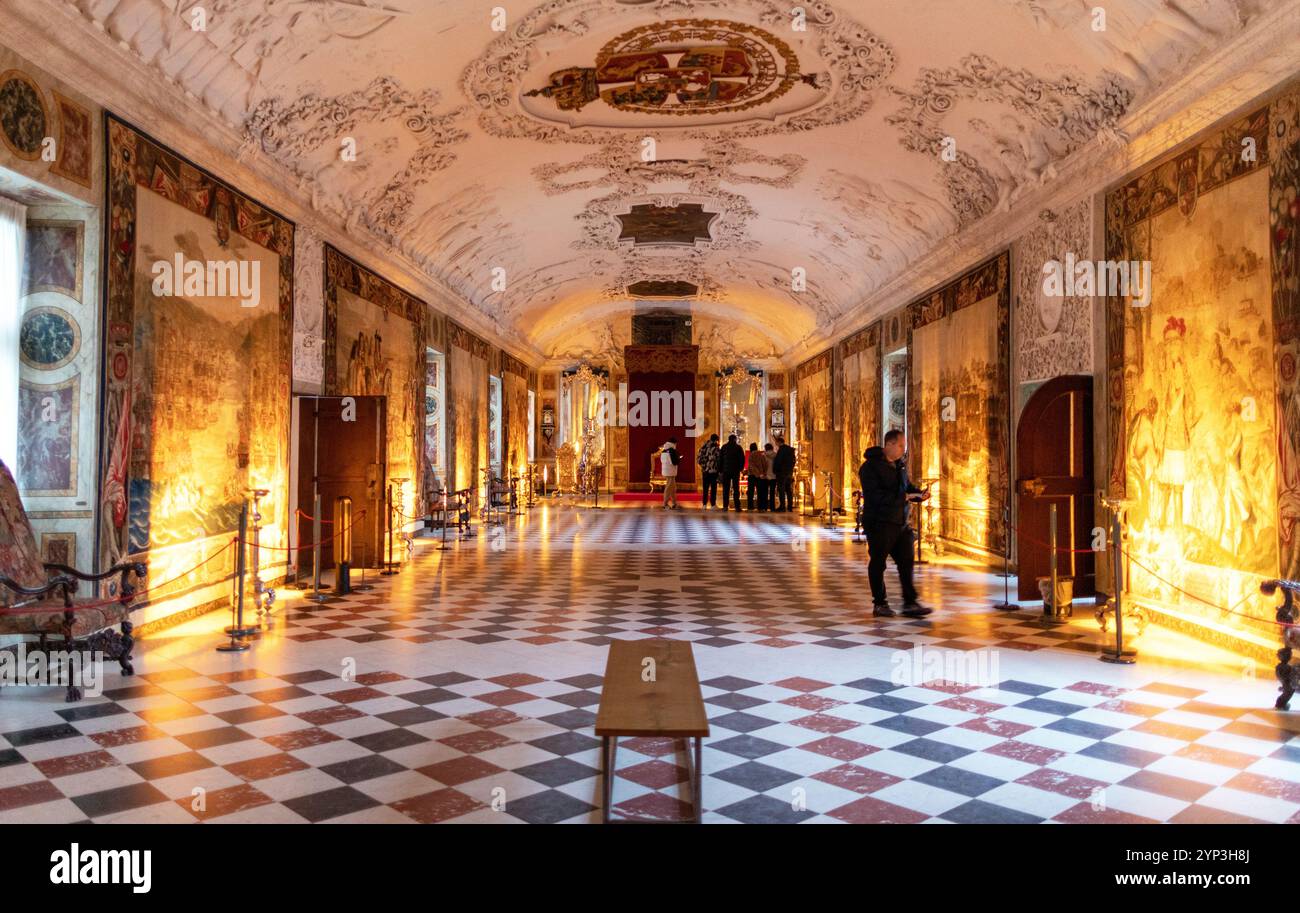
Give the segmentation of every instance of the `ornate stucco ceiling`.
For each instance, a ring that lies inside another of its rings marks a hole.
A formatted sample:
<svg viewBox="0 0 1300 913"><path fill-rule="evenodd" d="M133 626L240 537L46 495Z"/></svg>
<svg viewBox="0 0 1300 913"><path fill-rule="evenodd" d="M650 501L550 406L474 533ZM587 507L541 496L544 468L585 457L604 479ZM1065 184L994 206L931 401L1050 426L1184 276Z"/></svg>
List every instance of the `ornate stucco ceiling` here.
<svg viewBox="0 0 1300 913"><path fill-rule="evenodd" d="M689 305L716 347L745 358L777 356L856 310L911 261L1052 177L1063 158L1099 137L1115 139L1121 117L1280 0L1125 0L1106 3L1104 30L1086 0L844 0L796 4L756 0L502 0L504 22L478 0L208 0L204 31L192 29L192 5L174 0L73 0L80 13L199 99L275 161L321 212L402 252L505 330L517 332L544 356L566 357L613 348L630 312L664 305L628 290L696 288Z"/></svg>

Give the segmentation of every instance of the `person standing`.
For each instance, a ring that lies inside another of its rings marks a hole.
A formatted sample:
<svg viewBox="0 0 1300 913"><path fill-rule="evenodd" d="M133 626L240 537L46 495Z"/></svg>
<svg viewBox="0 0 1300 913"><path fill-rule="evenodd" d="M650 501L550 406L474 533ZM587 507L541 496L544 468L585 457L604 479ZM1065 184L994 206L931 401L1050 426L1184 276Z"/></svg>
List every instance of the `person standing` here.
<svg viewBox="0 0 1300 913"><path fill-rule="evenodd" d="M884 574L887 558L892 557L897 568L903 597L902 615L920 619L933 611L919 603L913 580L913 533L908 524L911 503L926 500L931 496L910 482L903 456L904 450L903 431L893 428L885 435L883 446L869 448L859 469L859 477L864 503L863 511L869 549L868 573L875 617L892 617L896 614L887 601Z"/></svg>
<svg viewBox="0 0 1300 913"><path fill-rule="evenodd" d="M697 456L697 462L701 468L702 478L702 501L704 507L716 507L720 451L718 434L714 433L705 444L701 447Z"/></svg>
<svg viewBox="0 0 1300 913"><path fill-rule="evenodd" d="M739 490L739 479L745 465L745 451L737 442L736 434L732 434L720 449L720 472L723 491L722 496L722 510L728 510L729 492L734 502L737 513L741 510Z"/></svg>
<svg viewBox="0 0 1300 913"><path fill-rule="evenodd" d="M680 510L676 494L676 482L680 455L676 448L676 437L670 437L660 450L661 473L665 480L664 501L663 505L664 509Z"/></svg>
<svg viewBox="0 0 1300 913"><path fill-rule="evenodd" d="M775 441L777 446L775 455L773 459L773 467L778 498L778 511L787 512L793 509L793 478L796 460L796 454L795 449L788 445L782 435L775 435Z"/></svg>
<svg viewBox="0 0 1300 913"><path fill-rule="evenodd" d="M767 497L767 458L765 452L759 450L757 442L751 442L749 447L747 469L748 486L747 491L747 509L752 512L756 510L763 510Z"/></svg>
<svg viewBox="0 0 1300 913"><path fill-rule="evenodd" d="M764 447L764 453L766 460L766 471L762 491L765 499L760 509L771 512L775 509L776 477L774 467L775 450L772 443L768 442Z"/></svg>

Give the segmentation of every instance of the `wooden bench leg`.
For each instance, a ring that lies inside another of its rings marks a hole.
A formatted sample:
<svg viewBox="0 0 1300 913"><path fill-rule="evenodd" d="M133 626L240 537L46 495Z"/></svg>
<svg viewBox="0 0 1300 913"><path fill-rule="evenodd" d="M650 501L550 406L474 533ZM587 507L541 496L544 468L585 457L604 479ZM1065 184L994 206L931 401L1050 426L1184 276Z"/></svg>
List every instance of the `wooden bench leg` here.
<svg viewBox="0 0 1300 913"><path fill-rule="evenodd" d="M602 808L602 823L608 824L610 820L610 811L614 770L614 750L616 743L615 737L605 736L602 739L602 791L603 795Z"/></svg>
<svg viewBox="0 0 1300 913"><path fill-rule="evenodd" d="M703 778L702 757L702 738L696 736L694 748L695 759L694 768L693 797L695 823L702 824L702 782Z"/></svg>

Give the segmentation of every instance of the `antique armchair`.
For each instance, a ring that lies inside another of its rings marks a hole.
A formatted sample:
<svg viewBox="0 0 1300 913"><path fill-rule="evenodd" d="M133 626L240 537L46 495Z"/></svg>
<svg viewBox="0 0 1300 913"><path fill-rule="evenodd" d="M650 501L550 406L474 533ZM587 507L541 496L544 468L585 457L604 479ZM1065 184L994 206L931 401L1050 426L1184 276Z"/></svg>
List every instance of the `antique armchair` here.
<svg viewBox="0 0 1300 913"><path fill-rule="evenodd" d="M143 580L147 566L140 562L124 562L97 574L86 573L66 565L43 562L10 469L0 460L0 604L0 635L36 636L41 651L50 650L49 635L62 635L61 649L86 654L102 653L107 658L119 662L124 675L132 675L133 626L128 619L135 590L132 579ZM114 592L107 598L74 599L78 581L98 582L115 576L119 578ZM66 701L80 700L82 692L73 681L68 686Z"/></svg>

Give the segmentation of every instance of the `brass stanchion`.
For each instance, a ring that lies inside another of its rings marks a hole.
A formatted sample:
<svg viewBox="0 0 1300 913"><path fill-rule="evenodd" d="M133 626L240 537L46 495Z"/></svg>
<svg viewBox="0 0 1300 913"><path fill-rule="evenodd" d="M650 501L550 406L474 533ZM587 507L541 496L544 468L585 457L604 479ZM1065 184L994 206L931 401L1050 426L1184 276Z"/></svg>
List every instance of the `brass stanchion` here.
<svg viewBox="0 0 1300 913"><path fill-rule="evenodd" d="M1123 581L1122 514L1127 504L1125 500L1104 498L1103 503L1112 511L1112 526L1111 533L1113 554L1112 561L1116 637L1113 649L1103 649L1099 656L1101 661L1113 664L1134 664L1136 660L1136 651L1132 648L1125 648L1123 637Z"/></svg>
<svg viewBox="0 0 1300 913"><path fill-rule="evenodd" d="M446 532L449 519L448 490L445 485L441 491L441 541L436 550L449 550L446 541Z"/></svg>
<svg viewBox="0 0 1300 913"><path fill-rule="evenodd" d="M321 500L319 492L314 495L312 532L313 538L312 552L313 560L313 590L304 598L319 603L327 601L330 597L321 591L330 588L321 583L322 563L322 557L321 553L322 545Z"/></svg>
<svg viewBox="0 0 1300 913"><path fill-rule="evenodd" d="M335 540L334 545L334 553L336 568L335 593L341 595L353 592L350 583L352 502L349 496L340 496L335 499L334 512Z"/></svg>
<svg viewBox="0 0 1300 913"><path fill-rule="evenodd" d="M393 560L394 517L393 488L391 482L387 489L387 511L388 555L385 568L380 572L382 576L393 576L398 573Z"/></svg>

